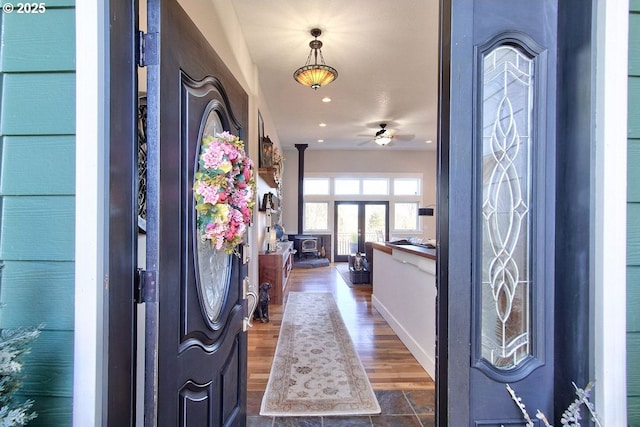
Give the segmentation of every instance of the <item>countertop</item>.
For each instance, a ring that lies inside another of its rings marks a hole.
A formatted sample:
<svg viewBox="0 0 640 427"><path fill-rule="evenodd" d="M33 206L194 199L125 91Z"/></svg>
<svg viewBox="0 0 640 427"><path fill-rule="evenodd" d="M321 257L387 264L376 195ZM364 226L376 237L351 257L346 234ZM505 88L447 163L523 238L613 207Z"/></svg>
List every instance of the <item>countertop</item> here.
<svg viewBox="0 0 640 427"><path fill-rule="evenodd" d="M395 250L411 253L422 257L434 260L438 259L437 258L437 252L435 248L428 248L424 246L419 245L407 244L395 244L391 242L379 243L381 242L373 242L372 247L374 248L390 254Z"/></svg>
<svg viewBox="0 0 640 427"><path fill-rule="evenodd" d="M263 251L259 251L259 255L281 255L286 253L287 252L293 251L293 242L291 241L281 241L277 242L277 250L275 251L269 252Z"/></svg>

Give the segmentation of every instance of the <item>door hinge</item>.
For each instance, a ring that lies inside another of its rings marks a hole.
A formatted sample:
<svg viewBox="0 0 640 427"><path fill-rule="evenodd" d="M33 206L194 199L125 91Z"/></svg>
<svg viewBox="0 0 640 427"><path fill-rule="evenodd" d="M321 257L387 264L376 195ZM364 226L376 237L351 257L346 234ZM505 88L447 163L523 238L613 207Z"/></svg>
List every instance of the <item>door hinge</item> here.
<svg viewBox="0 0 640 427"><path fill-rule="evenodd" d="M134 299L136 303L157 302L157 272L154 270L137 269Z"/></svg>
<svg viewBox="0 0 640 427"><path fill-rule="evenodd" d="M145 33L141 31L138 34L137 63L139 67L144 67L148 65L158 65L158 39L157 37L158 33Z"/></svg>

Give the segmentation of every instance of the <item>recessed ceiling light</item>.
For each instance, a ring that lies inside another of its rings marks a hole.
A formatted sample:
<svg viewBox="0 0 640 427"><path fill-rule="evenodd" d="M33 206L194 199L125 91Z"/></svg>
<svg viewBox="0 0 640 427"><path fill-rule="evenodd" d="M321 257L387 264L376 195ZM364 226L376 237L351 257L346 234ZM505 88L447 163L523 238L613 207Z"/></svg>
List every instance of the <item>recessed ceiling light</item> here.
<svg viewBox="0 0 640 427"><path fill-rule="evenodd" d="M320 123L319 126L321 127L325 127L328 125L325 123Z"/></svg>
<svg viewBox="0 0 640 427"><path fill-rule="evenodd" d="M318 139L317 141L318 143L322 143L325 141L322 139Z"/></svg>
<svg viewBox="0 0 640 427"><path fill-rule="evenodd" d="M426 140L427 145L428 144L431 144L432 142L432 140Z"/></svg>
<svg viewBox="0 0 640 427"><path fill-rule="evenodd" d="M331 98L329 97L324 97L323 99L322 97L322 102L328 103L331 102Z"/></svg>

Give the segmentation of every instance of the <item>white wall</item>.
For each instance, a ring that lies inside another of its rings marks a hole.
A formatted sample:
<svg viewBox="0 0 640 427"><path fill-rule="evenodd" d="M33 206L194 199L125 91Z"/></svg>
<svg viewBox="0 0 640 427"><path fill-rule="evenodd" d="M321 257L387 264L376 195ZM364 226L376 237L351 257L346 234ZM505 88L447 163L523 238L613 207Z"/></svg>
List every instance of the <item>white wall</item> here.
<svg viewBox="0 0 640 427"><path fill-rule="evenodd" d="M383 150L350 151L344 150L321 151L308 148L304 153L304 162L305 174L312 173L344 174L355 173L423 173L423 188L422 207L436 203L436 177L437 167L435 151L401 151ZM285 155L285 162L283 178L283 224L287 233L293 234L297 233L298 197L297 181L298 177L298 150L286 150ZM423 238L435 238L436 215L432 217L421 217L424 233Z"/></svg>

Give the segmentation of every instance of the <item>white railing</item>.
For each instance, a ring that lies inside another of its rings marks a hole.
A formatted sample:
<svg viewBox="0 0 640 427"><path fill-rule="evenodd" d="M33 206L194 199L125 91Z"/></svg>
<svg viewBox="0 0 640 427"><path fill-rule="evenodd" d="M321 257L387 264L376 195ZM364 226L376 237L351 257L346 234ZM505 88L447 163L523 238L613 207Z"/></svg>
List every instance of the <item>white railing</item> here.
<svg viewBox="0 0 640 427"><path fill-rule="evenodd" d="M355 237L353 233L339 233L336 237L336 246L338 255L347 255L355 253L357 250L357 243L353 241ZM376 242L384 240L383 233L375 232L365 233L365 241L371 241Z"/></svg>

